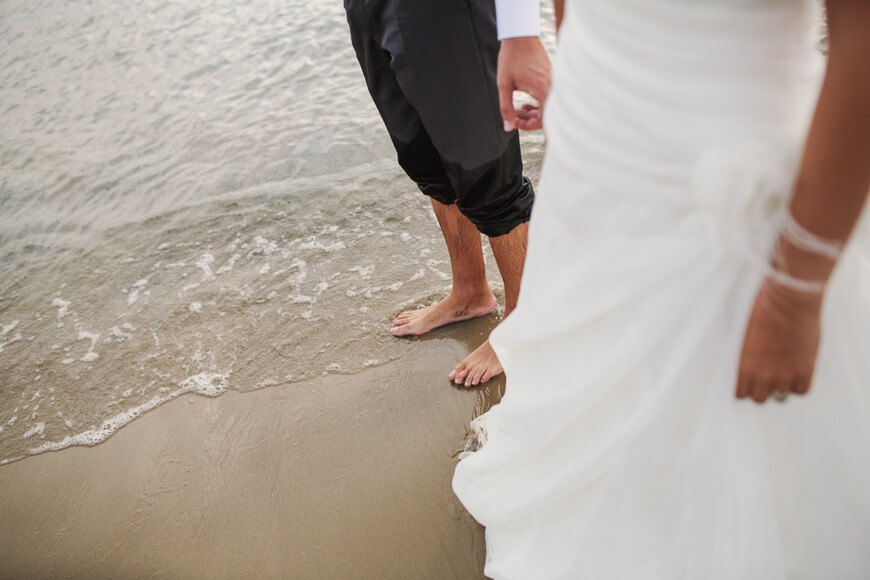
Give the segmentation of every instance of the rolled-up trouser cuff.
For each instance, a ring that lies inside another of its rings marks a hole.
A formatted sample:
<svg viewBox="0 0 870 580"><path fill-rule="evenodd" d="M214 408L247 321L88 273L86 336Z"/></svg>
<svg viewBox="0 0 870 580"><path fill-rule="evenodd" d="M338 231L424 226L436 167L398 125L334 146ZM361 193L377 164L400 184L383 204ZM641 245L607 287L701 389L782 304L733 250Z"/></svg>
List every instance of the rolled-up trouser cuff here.
<svg viewBox="0 0 870 580"><path fill-rule="evenodd" d="M500 200L499 203L469 211L464 210L460 201L458 207L469 219L481 233L489 237L495 237L509 233L519 225L529 221L535 196L534 188L528 178L523 177L520 185L513 196L507 199Z"/></svg>
<svg viewBox="0 0 870 580"><path fill-rule="evenodd" d="M418 188L423 194L445 205L452 205L456 200L456 195L452 186L446 179L442 182L437 182L415 179Z"/></svg>
<svg viewBox="0 0 870 580"><path fill-rule="evenodd" d="M424 194L445 205L454 204L486 236L504 235L529 218L534 195L530 182L522 176L522 162L518 131L503 131L496 80L498 45L494 4L491 0L468 2L385 0L345 0L352 41L369 90L396 149L400 165Z"/></svg>

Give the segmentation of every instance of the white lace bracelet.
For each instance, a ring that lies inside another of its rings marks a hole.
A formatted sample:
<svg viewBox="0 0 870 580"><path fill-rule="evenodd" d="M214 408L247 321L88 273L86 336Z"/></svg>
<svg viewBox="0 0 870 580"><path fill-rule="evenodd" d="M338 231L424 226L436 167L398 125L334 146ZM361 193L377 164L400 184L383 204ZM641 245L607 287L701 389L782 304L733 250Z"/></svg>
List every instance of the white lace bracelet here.
<svg viewBox="0 0 870 580"><path fill-rule="evenodd" d="M768 279L781 285L800 292L822 294L827 286L827 281L818 281L801 279L793 276L782 271L771 268L768 274Z"/></svg>
<svg viewBox="0 0 870 580"><path fill-rule="evenodd" d="M781 234L791 243L804 251L828 258L832 260L836 260L843 250L844 242L821 237L811 232L799 224L790 212L786 212L781 228Z"/></svg>
<svg viewBox="0 0 870 580"><path fill-rule="evenodd" d="M769 273L768 278L781 285L801 292L814 293L823 293L827 285L827 280L810 280L796 277L788 272L788 266L785 262L780 246L783 240L804 251L835 262L843 250L844 242L823 238L811 232L799 224L790 212L786 212L780 231L780 240L777 244Z"/></svg>

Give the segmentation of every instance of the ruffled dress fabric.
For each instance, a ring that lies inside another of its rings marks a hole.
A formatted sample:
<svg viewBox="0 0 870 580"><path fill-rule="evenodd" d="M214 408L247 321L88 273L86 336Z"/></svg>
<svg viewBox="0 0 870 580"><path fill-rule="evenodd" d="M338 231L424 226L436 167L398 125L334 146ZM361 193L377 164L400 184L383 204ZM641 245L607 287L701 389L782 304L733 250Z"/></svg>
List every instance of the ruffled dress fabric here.
<svg viewBox="0 0 870 580"><path fill-rule="evenodd" d="M830 283L823 314L823 337L813 387L807 396L761 406L733 398L743 333L792 182L822 75L816 6L805 0L570 0L561 37L546 120L548 152L530 227L528 255L518 308L493 334L492 343L506 371L507 389L502 401L472 423L482 446L459 461L452 485L466 508L486 528L488 576L496 578L761 578L869 578L870 572L870 235L865 214Z"/></svg>

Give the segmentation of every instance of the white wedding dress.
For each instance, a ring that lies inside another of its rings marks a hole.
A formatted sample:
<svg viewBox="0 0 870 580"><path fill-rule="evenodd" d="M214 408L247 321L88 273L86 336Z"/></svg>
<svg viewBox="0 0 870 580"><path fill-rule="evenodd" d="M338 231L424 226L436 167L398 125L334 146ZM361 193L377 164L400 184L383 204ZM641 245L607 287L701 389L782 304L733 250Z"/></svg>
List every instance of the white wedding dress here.
<svg viewBox="0 0 870 580"><path fill-rule="evenodd" d="M455 492L473 516L487 528L487 575L498 578L681 579L870 578L870 239L866 214L842 258L826 295L822 344L812 389L807 396L759 405L734 399L737 366L746 322L764 273L769 247L790 188L823 73L817 6L805 0L568 0L546 116L548 151L531 225L527 259L518 308L493 334L492 343L507 372L504 400L472 423L481 447L458 462L453 482Z"/></svg>

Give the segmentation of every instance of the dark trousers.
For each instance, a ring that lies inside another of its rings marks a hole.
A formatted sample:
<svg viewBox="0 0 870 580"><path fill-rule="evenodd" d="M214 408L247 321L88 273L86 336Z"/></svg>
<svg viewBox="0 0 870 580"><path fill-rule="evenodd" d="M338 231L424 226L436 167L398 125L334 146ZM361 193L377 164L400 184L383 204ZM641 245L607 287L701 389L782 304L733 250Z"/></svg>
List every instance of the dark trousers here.
<svg viewBox="0 0 870 580"><path fill-rule="evenodd" d="M485 235L494 236L505 234L529 219L534 193L531 183L523 176L518 131L505 132L499 108L495 74L498 48L493 0L344 0L352 41L369 90L397 151L399 163L423 193L445 204L456 203L459 210Z"/></svg>

